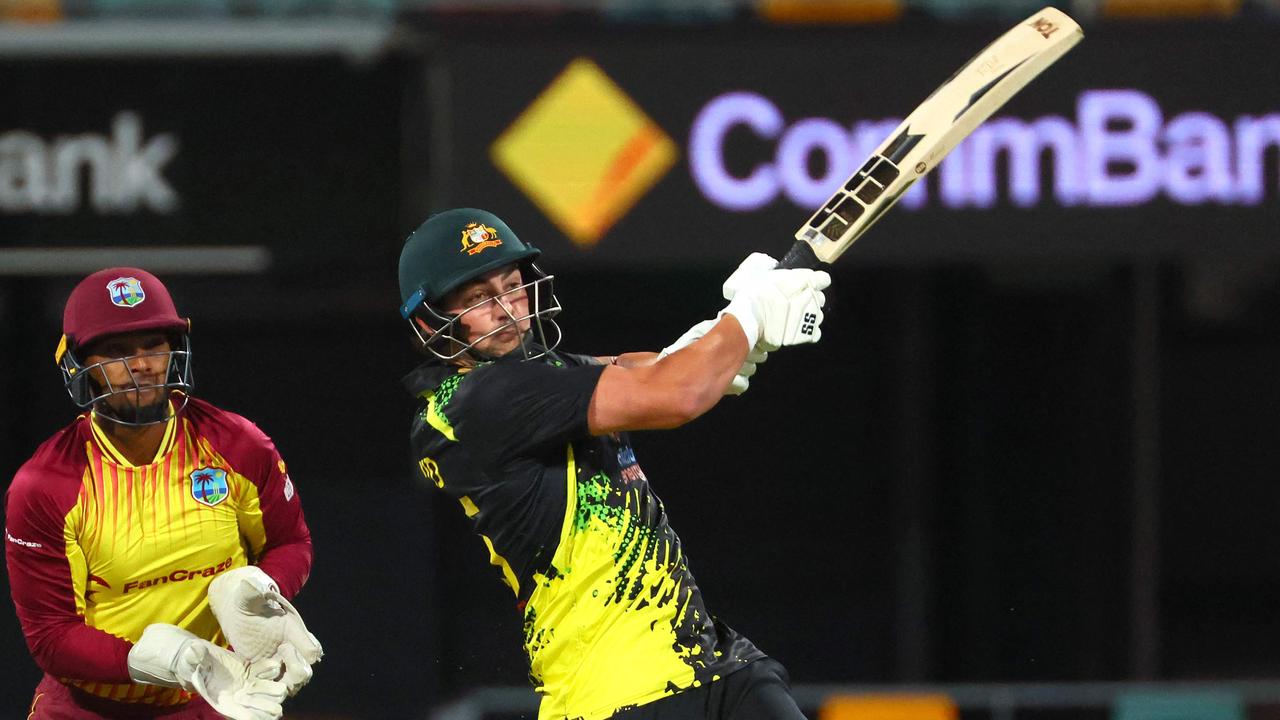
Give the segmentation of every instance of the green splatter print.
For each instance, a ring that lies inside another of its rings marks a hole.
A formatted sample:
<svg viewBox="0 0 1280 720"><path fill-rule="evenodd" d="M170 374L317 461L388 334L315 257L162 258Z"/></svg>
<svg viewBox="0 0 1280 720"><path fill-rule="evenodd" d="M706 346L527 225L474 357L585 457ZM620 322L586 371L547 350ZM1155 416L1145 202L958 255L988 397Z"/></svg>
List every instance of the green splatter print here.
<svg viewBox="0 0 1280 720"><path fill-rule="evenodd" d="M585 481L577 483L577 508L574 521L574 530L579 533L588 531L593 519L603 522L619 540L613 558L617 573L613 582L614 589L606 603L635 600L644 585L644 571L633 576L633 571L641 562L652 558L656 549L653 529L638 521L639 500L634 489L623 491L615 487L606 473L597 473Z"/></svg>
<svg viewBox="0 0 1280 720"><path fill-rule="evenodd" d="M436 390L434 394L436 401L436 412L447 422L452 426L452 422L448 417L445 410L463 377L461 374L456 374L444 380Z"/></svg>
<svg viewBox="0 0 1280 720"><path fill-rule="evenodd" d="M610 506L607 501L610 494L609 479L605 473L598 473L584 482L577 483L577 507L574 525L575 533L587 530L593 517L600 519L613 529L619 526L625 521L622 508Z"/></svg>

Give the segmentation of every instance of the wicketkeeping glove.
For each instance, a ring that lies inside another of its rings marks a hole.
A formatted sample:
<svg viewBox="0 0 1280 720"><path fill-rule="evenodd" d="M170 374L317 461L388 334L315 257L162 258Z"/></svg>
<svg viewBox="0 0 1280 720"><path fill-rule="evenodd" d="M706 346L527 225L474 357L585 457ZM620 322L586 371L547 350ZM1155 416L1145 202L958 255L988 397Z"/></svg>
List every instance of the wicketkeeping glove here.
<svg viewBox="0 0 1280 720"><path fill-rule="evenodd" d="M821 291L830 285L830 277L826 272L803 269L775 269L747 276L738 288L729 304L719 315L733 314L742 327L749 344L754 348L770 351L779 347L817 342L821 338L822 308L826 298Z"/></svg>
<svg viewBox="0 0 1280 720"><path fill-rule="evenodd" d="M277 584L257 566L250 565L225 572L210 583L208 594L211 608L227 639L236 653L252 661L267 659L277 660L285 666L282 680L288 687L289 696L296 694L313 676L312 666L323 657L323 649L314 635L310 633L297 610L280 593Z"/></svg>
<svg viewBox="0 0 1280 720"><path fill-rule="evenodd" d="M218 714L234 720L276 720L282 716L282 703L287 695L287 685L276 680L282 669L280 661L266 660L252 663L230 651L208 642L177 626L157 623L148 626L128 654L128 664L130 675L134 682L180 688L201 695Z"/></svg>

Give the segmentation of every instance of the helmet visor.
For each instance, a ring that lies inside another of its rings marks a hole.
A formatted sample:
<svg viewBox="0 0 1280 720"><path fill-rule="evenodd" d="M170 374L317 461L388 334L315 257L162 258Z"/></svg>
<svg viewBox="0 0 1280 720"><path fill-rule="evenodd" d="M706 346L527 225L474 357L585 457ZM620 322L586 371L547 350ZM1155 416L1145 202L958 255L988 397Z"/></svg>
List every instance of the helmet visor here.
<svg viewBox="0 0 1280 720"><path fill-rule="evenodd" d="M106 359L86 366L80 364L72 352L65 353L60 363L65 386L73 401L80 408L94 407L99 415L121 424L137 426L166 422L185 406L187 395L193 387L189 341L184 335L180 349ZM157 380L143 377L133 371L133 363L139 359L163 358L166 367ZM176 407L169 401L171 392L176 390L183 394L183 401Z"/></svg>
<svg viewBox="0 0 1280 720"><path fill-rule="evenodd" d="M467 355L477 360L491 360L518 352L525 359L540 358L560 343L560 330L554 318L562 309L553 291L553 276L542 274L534 268L536 278L499 294L487 297L455 312L448 312L425 302L420 304L410 318L410 325L423 348L442 360L453 361ZM478 331L474 326L482 324L468 318L488 318Z"/></svg>

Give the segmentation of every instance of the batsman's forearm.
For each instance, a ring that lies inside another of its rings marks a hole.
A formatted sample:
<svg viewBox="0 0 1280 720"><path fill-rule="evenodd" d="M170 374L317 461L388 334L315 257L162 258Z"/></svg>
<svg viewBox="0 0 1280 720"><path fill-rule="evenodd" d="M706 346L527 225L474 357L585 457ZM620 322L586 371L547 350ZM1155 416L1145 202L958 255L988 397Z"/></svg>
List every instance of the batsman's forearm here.
<svg viewBox="0 0 1280 720"><path fill-rule="evenodd" d="M594 436L623 431L663 429L679 427L706 412L720 400L748 353L747 337L736 319L727 315L698 340L652 363L642 354L636 359L644 363L637 366L623 365L605 367L591 399L588 411L588 428Z"/></svg>
<svg viewBox="0 0 1280 720"><path fill-rule="evenodd" d="M654 364L659 358L659 354L654 352L629 352L616 356L616 364L626 368L636 368L648 366Z"/></svg>
<svg viewBox="0 0 1280 720"><path fill-rule="evenodd" d="M651 352L628 352L613 356L593 356L596 361L604 365L617 365L626 368L636 368L651 365L659 359L659 353Z"/></svg>
<svg viewBox="0 0 1280 720"><path fill-rule="evenodd" d="M705 335L697 341L655 363L654 369L661 371L660 379L680 388L676 391L685 398L683 422L688 422L711 409L719 402L732 379L745 360L750 349L742 326L735 316L727 314Z"/></svg>

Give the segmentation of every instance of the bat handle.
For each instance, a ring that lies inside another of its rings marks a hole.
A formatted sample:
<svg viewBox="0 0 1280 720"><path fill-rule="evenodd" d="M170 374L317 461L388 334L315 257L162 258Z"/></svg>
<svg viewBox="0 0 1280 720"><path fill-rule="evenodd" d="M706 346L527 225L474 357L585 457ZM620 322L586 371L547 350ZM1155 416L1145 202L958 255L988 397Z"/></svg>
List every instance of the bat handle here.
<svg viewBox="0 0 1280 720"><path fill-rule="evenodd" d="M777 267L781 269L819 269L824 263L816 256L810 244L802 240L797 240L779 263Z"/></svg>

